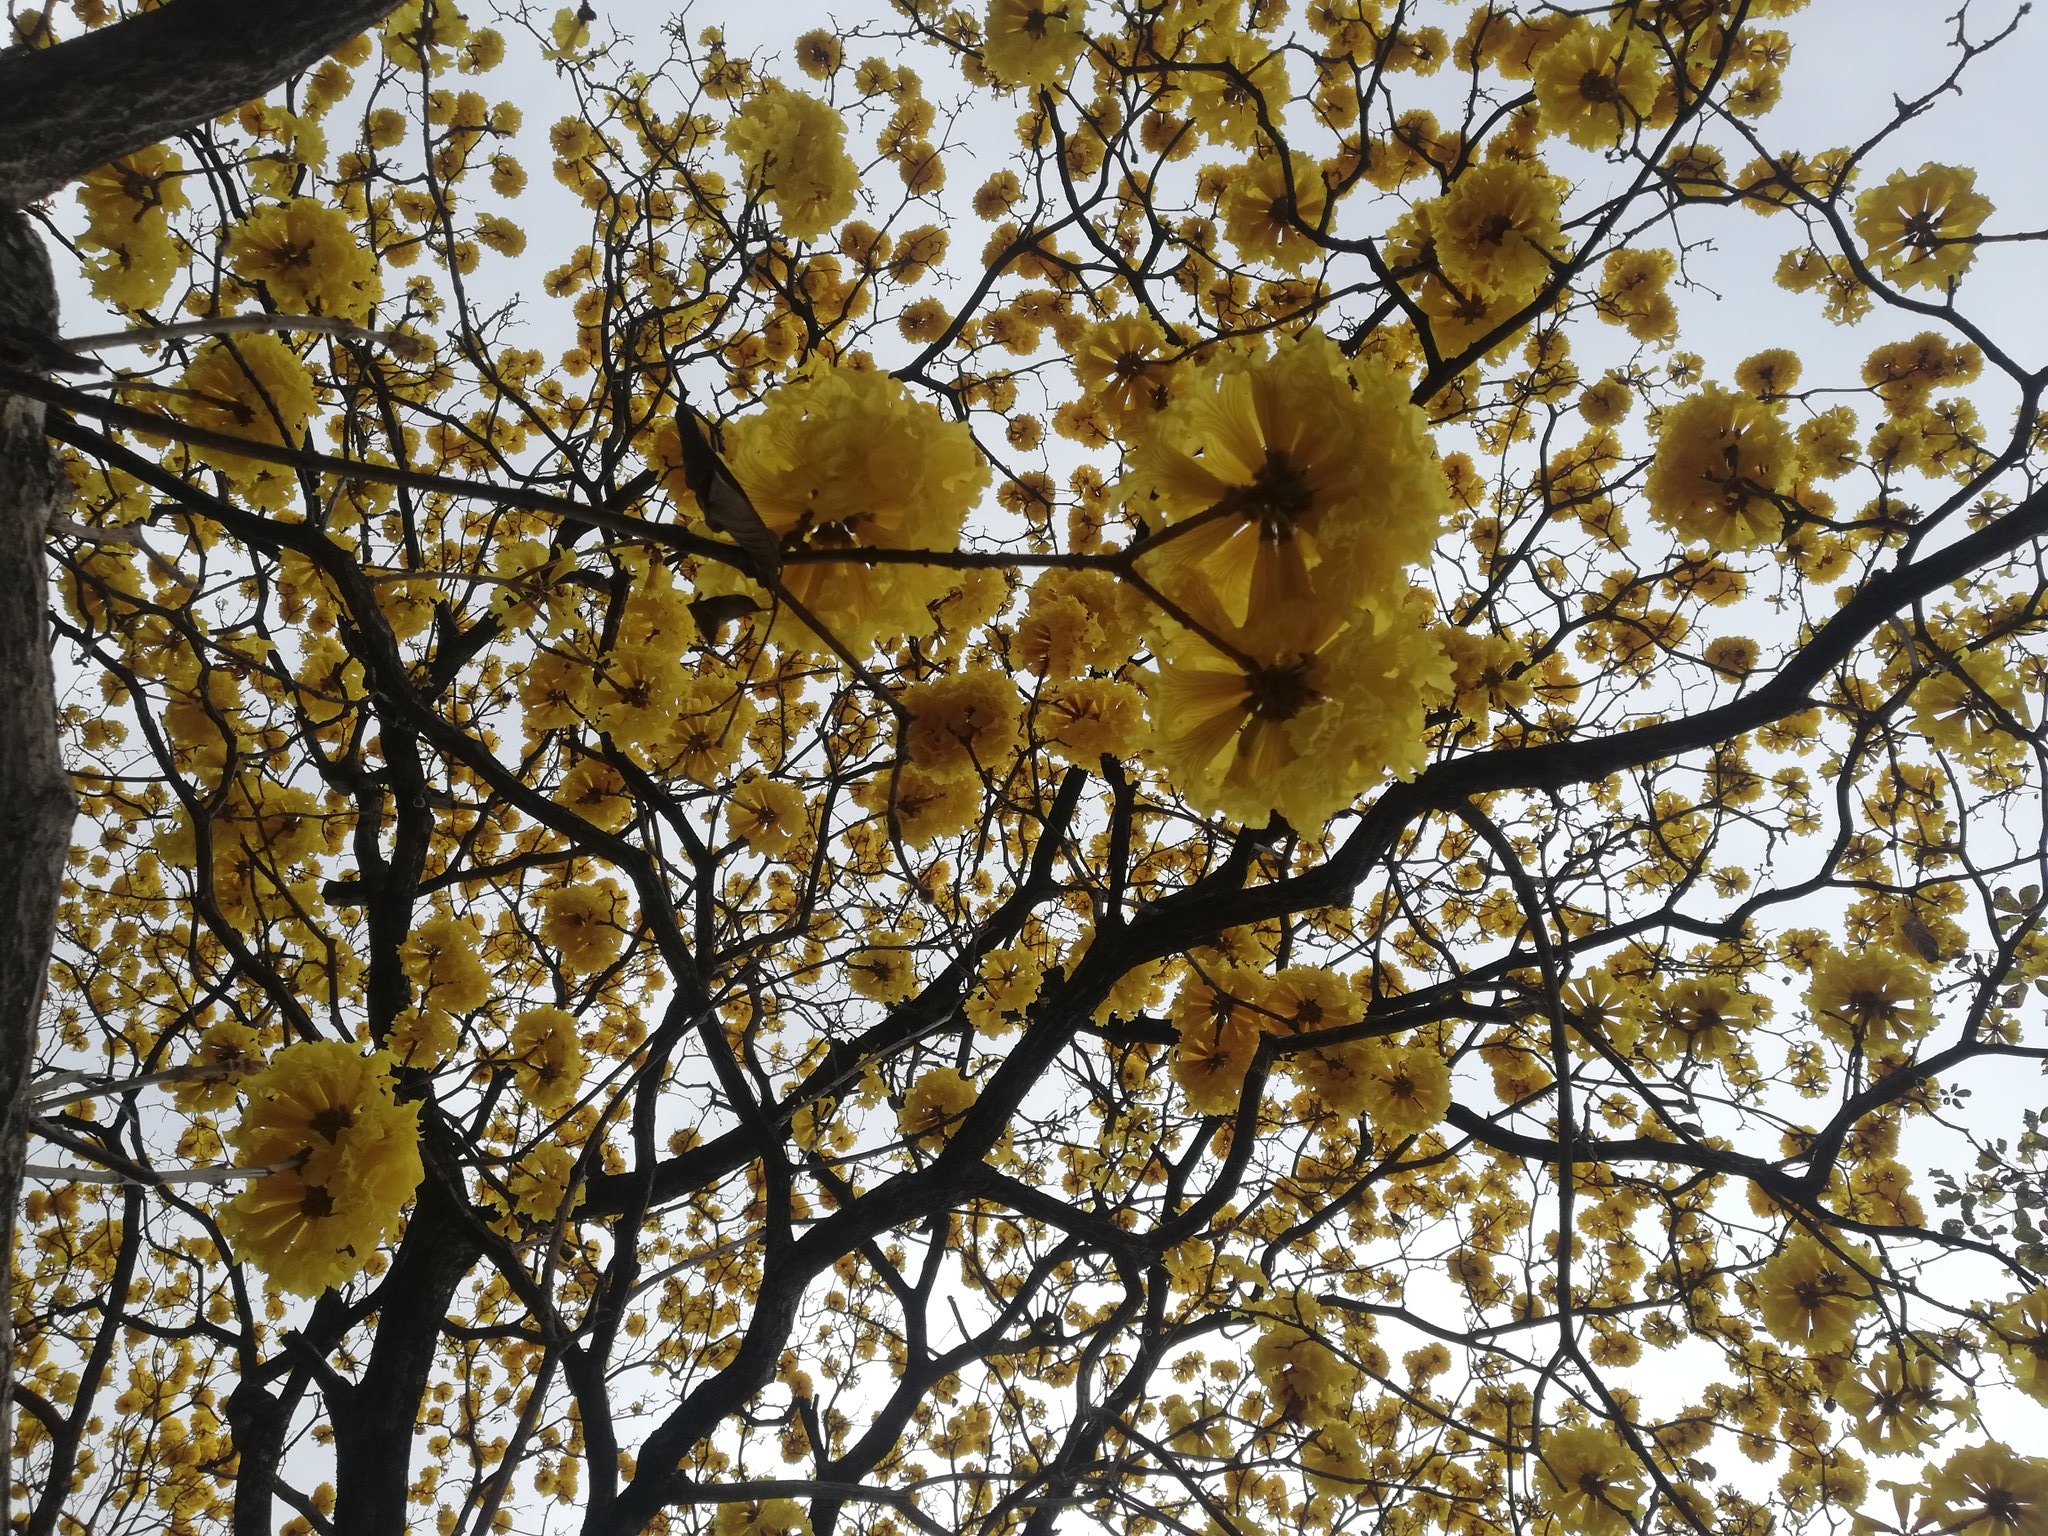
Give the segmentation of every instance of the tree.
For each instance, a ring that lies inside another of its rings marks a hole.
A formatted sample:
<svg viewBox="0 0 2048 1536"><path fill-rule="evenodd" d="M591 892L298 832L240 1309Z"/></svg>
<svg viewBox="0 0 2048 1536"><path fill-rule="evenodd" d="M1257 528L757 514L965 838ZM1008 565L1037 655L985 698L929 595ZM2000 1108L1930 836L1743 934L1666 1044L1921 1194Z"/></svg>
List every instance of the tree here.
<svg viewBox="0 0 2048 1536"><path fill-rule="evenodd" d="M2048 1463L2014 1446L2025 1398L2048 1402L2044 1141L2013 1075L2045 1060L2042 374L2001 343L1995 268L2021 241L1968 169L1895 149L2023 26L1972 15L1847 149L1773 142L1797 0L1629 0L1609 6L999 0L973 14L910 0L752 52L696 19L628 40L586 10L500 19L417 0L0 190L33 213L65 274L123 317L140 352L9 332L10 432L55 443L66 502L47 524L62 759L80 804L27 1100L29 1184L15 1262L15 1499L27 1530L801 1532L1721 1531L2041 1531ZM1805 294L1855 347L1849 373L1784 346L1711 363L1684 349L1701 264L1742 228L1752 293ZM24 13L34 52L0 64L75 87L84 55L171 15L80 3ZM14 614L10 712L38 698L35 603ZM104 377L51 374L104 349Z"/></svg>

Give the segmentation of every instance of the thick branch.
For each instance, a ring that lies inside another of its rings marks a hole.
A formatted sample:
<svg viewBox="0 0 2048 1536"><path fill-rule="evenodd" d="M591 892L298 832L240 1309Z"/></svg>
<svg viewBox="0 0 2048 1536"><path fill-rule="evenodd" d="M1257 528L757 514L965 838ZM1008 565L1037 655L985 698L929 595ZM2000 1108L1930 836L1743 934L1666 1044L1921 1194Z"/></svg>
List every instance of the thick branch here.
<svg viewBox="0 0 2048 1536"><path fill-rule="evenodd" d="M49 48L0 53L0 100L8 104L0 126L0 204L20 206L45 196L98 165L152 144L262 95L285 79L312 64L394 8L395 0L172 0L164 6Z"/></svg>

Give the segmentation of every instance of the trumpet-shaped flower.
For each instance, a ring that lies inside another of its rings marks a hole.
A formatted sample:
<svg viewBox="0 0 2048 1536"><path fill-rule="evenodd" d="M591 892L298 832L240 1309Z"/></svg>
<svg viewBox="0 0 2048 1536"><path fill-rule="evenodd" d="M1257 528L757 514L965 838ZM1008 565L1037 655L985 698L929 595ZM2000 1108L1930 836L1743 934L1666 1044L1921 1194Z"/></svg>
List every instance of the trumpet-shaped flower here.
<svg viewBox="0 0 2048 1536"><path fill-rule="evenodd" d="M366 1057L354 1045L338 1042L304 1042L281 1049L267 1068L243 1083L245 1110L230 1138L239 1167L267 1170L221 1211L221 1227L239 1251L285 1290L311 1296L358 1273L376 1246L394 1229L423 1172L418 1150L417 1106L397 1104L389 1077L390 1060L380 1052Z"/></svg>

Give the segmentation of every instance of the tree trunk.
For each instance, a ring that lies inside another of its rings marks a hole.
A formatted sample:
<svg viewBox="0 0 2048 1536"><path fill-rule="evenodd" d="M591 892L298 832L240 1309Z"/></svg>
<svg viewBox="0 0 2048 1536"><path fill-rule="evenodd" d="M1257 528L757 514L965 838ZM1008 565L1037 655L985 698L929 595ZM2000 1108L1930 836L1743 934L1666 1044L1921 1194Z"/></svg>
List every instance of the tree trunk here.
<svg viewBox="0 0 2048 1536"><path fill-rule="evenodd" d="M43 428L44 407L24 397L0 392L0 845L7 863L0 871L0 1260L11 1262L28 1127L28 1087L34 1066L36 1029L76 804L59 753L54 687L49 655L43 534L60 496L61 478ZM28 220L18 212L0 208L0 300L6 330L55 335L56 300L47 256ZM0 1445L11 1444L12 1297L0 1309ZM9 1479L0 1478L0 1529L6 1528ZM0 357L12 348L0 332Z"/></svg>

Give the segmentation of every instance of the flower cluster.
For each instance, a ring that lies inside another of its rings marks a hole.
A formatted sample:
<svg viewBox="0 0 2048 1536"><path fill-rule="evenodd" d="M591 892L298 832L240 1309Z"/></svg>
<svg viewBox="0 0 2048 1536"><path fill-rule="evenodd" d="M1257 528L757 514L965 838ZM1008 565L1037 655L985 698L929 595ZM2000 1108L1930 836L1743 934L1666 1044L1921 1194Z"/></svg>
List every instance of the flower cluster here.
<svg viewBox="0 0 2048 1536"><path fill-rule="evenodd" d="M88 228L80 242L85 249L99 252L87 272L95 296L122 309L143 310L161 304L182 265L186 251L169 224L169 215L186 207L188 200L181 179L184 169L182 157L161 145L138 151L86 175L75 195L88 214Z"/></svg>
<svg viewBox="0 0 2048 1536"><path fill-rule="evenodd" d="M1975 173L1969 169L1930 163L1913 173L1895 172L1883 185L1864 192L1856 201L1855 230L1867 246L1869 263L1881 274L1903 285L1943 290L1961 276L1975 258L1974 237L1994 208L1989 200L1975 190Z"/></svg>
<svg viewBox="0 0 2048 1536"><path fill-rule="evenodd" d="M726 143L775 210L780 231L796 240L815 240L852 214L860 181L859 168L845 151L845 123L834 107L804 92L773 86L750 100L726 127Z"/></svg>
<svg viewBox="0 0 2048 1536"><path fill-rule="evenodd" d="M1797 473L1797 446L1774 409L1763 401L1710 385L1665 412L1661 433L1646 487L1653 516L1679 536L1702 541L1715 550L1745 550L1778 537L1784 521L1783 504Z"/></svg>
<svg viewBox="0 0 2048 1536"><path fill-rule="evenodd" d="M952 423L885 374L848 367L824 367L773 392L761 409L729 427L730 465L760 516L788 552L847 553L850 558L792 562L782 576L788 591L843 642L862 647L929 626L928 604L946 595L956 579L948 572L904 564L865 565L856 553L863 548L944 550L956 545L967 514L989 482L988 470L964 425ZM685 505L694 505L678 468L668 478L670 493Z"/></svg>
<svg viewBox="0 0 2048 1536"><path fill-rule="evenodd" d="M1131 509L1158 527L1138 566L1173 607L1158 625L1151 695L1156 755L1172 782L1198 807L1253 821L1275 811L1304 827L1315 826L1385 777L1420 768L1424 702L1449 682L1449 665L1407 598L1407 569L1427 558L1450 501L1424 425L1396 374L1376 361L1348 363L1326 337L1312 331L1266 355L1229 353L1210 366L1157 419L1135 451L1123 492Z"/></svg>
<svg viewBox="0 0 2048 1536"><path fill-rule="evenodd" d="M252 335L207 341L198 350L180 382L178 414L192 425L271 446L299 448L318 401L311 372L285 342L271 335ZM195 455L220 470L252 505L272 511L284 507L296 489L296 478L282 466L218 448L194 448Z"/></svg>
<svg viewBox="0 0 2048 1536"><path fill-rule="evenodd" d="M221 1226L239 1252L284 1290L311 1296L358 1273L377 1246L393 1232L423 1173L418 1147L417 1106L395 1102L388 1057L341 1042L303 1042L280 1049L269 1065L242 1084L245 1109L230 1137L238 1166L263 1172L220 1212Z"/></svg>
<svg viewBox="0 0 2048 1536"><path fill-rule="evenodd" d="M1039 88L1062 84L1072 69L1086 41L1084 26L1086 0L989 0L982 57L988 70L1004 83Z"/></svg>
<svg viewBox="0 0 2048 1536"><path fill-rule="evenodd" d="M256 208L230 236L227 259L238 277L263 283L273 300L287 312L328 315L360 324L382 292L375 254L357 238L344 213L313 198L301 197Z"/></svg>

